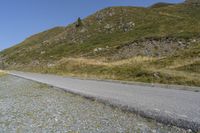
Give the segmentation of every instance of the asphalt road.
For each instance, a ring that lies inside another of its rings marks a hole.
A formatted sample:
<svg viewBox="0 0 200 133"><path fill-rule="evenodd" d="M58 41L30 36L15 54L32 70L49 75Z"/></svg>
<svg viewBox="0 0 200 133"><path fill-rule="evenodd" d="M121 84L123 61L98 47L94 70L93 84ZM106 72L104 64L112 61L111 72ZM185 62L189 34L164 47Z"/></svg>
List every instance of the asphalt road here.
<svg viewBox="0 0 200 133"><path fill-rule="evenodd" d="M51 85L56 87L61 88L69 92L81 95L88 98L95 99L110 105L119 107L123 109L123 110L132 111L141 115L145 117L151 118L166 124L170 124L187 129L190 129L196 132L200 130L200 92L187 91L174 89L168 89L156 87L152 87L136 85L132 85L116 83L102 81L88 80L84 80L59 76L42 74L31 73L19 72L10 72L10 74L16 76Z"/></svg>

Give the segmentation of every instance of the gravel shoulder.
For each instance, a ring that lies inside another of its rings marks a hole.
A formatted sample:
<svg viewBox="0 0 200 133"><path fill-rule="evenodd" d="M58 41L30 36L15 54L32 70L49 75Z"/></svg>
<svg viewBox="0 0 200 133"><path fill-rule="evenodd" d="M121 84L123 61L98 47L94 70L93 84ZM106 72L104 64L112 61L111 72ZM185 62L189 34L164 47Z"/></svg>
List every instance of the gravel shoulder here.
<svg viewBox="0 0 200 133"><path fill-rule="evenodd" d="M154 87L135 85L122 84L116 83L99 81L87 80L83 80L52 75L39 74L33 73L15 72L11 72L11 74L17 76L32 80L54 86L60 88L64 89L66 91L80 95L91 99L100 101L104 103L109 104L113 106L118 107L124 110L134 112L148 118L151 118L166 124L170 124L187 129L191 129L196 132L200 130L200 92L187 91L172 89L167 89L158 87Z"/></svg>
<svg viewBox="0 0 200 133"><path fill-rule="evenodd" d="M150 133L188 133L191 131L182 129L172 126L167 126L152 120L145 119L133 113L125 112L118 108L116 108L100 103L97 101L93 101L80 96L68 93L61 89L21 78L16 77L7 75L7 76L0 77L0 132L24 132L28 133L35 132L77 132L84 133L93 132L106 133L110 132L117 133L133 132Z"/></svg>

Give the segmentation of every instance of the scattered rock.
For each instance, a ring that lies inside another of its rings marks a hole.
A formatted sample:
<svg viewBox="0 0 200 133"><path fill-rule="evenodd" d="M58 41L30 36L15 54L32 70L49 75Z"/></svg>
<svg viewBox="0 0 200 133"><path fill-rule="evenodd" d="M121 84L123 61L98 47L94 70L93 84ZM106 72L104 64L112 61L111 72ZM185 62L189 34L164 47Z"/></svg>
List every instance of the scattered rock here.
<svg viewBox="0 0 200 133"><path fill-rule="evenodd" d="M158 57L171 55L177 51L178 50L183 49L187 49L190 44L192 40L179 39L171 38L162 38L158 39L152 38L147 39L135 41L130 43L128 43L122 46L117 47L117 51L119 51L113 55L113 58L116 59L128 58L136 56L145 56Z"/></svg>
<svg viewBox="0 0 200 133"><path fill-rule="evenodd" d="M160 79L159 73L157 72L156 71L153 75L155 78Z"/></svg>
<svg viewBox="0 0 200 133"><path fill-rule="evenodd" d="M95 53L98 52L103 51L105 49L103 48L96 48L93 50Z"/></svg>
<svg viewBox="0 0 200 133"><path fill-rule="evenodd" d="M41 55L46 53L46 51L41 51L40 55L41 53Z"/></svg>
<svg viewBox="0 0 200 133"><path fill-rule="evenodd" d="M123 31L126 32L130 31L134 28L132 27L135 27L135 23L133 22L129 22L122 25L122 27Z"/></svg>
<svg viewBox="0 0 200 133"><path fill-rule="evenodd" d="M54 64L49 63L48 62L47 67L51 68L49 67L54 67L56 65Z"/></svg>
<svg viewBox="0 0 200 133"><path fill-rule="evenodd" d="M42 44L47 45L51 43L48 41L43 41Z"/></svg>
<svg viewBox="0 0 200 133"><path fill-rule="evenodd" d="M84 26L80 31L80 33L84 33L88 31L87 30Z"/></svg>
<svg viewBox="0 0 200 133"><path fill-rule="evenodd" d="M97 13L96 18L96 20L102 22L104 18L104 15L100 13Z"/></svg>
<svg viewBox="0 0 200 133"><path fill-rule="evenodd" d="M110 24L106 24L104 27L105 29L110 30L112 27L112 25Z"/></svg>

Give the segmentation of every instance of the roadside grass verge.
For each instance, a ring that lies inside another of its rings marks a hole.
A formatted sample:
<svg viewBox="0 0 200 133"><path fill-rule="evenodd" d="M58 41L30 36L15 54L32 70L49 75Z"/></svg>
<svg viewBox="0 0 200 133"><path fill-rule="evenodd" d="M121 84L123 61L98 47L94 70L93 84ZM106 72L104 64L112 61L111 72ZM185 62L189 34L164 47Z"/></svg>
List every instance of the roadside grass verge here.
<svg viewBox="0 0 200 133"><path fill-rule="evenodd" d="M200 61L196 62L195 62L191 64L189 64L175 68L176 70L181 71L185 71L189 72L198 73L200 74Z"/></svg>
<svg viewBox="0 0 200 133"><path fill-rule="evenodd" d="M5 75L7 74L3 71L1 69L0 72L0 77L4 76Z"/></svg>
<svg viewBox="0 0 200 133"><path fill-rule="evenodd" d="M47 73L69 76L72 76L84 78L101 79L109 79L116 80L131 81L151 83L173 84L180 85L196 86L200 86L200 74L199 74L195 72L189 72L189 69L179 69L177 70L173 68L173 69L169 67L157 67L158 64L155 65L155 61L159 63L160 59L156 58L148 57L143 57L139 56L133 58L121 60L114 61L110 62L105 59L97 59L75 58L64 58L56 63L56 65L51 67L44 66L42 67L34 67L26 69L23 70L28 71ZM176 64L176 66L180 66L180 64ZM185 62L186 64L189 62ZM191 67L189 68L193 70ZM173 66L172 64L171 67Z"/></svg>
<svg viewBox="0 0 200 133"><path fill-rule="evenodd" d="M68 58L66 57L59 60L55 62L54 61L44 62L38 65L33 66L31 65L26 67L22 64L21 66L14 65L16 66L12 69L16 69L17 66L19 70L43 73L47 73L85 78L100 79L107 79L129 81L133 81L151 83L174 84L178 85L199 86L200 88L200 74L199 70L200 64L200 44L196 43L189 48L185 50L179 51L175 54L167 57L147 57L139 56L131 58L120 60L109 60L109 57L95 57L91 58L77 57L78 58L72 57Z"/></svg>

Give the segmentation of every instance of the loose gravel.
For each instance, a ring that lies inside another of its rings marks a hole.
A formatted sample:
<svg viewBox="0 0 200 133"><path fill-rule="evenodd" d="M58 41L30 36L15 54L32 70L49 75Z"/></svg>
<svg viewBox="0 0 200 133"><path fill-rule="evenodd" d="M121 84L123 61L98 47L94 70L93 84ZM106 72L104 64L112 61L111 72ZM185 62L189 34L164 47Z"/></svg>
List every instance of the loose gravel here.
<svg viewBox="0 0 200 133"><path fill-rule="evenodd" d="M142 133L188 133L192 131L181 129L176 127L164 125L148 119L145 119L133 113L128 112L124 112L117 108L114 108L96 101L93 101L80 96L68 93L60 89L35 82L12 76L4 76L0 78L0 132L2 133L17 132L21 133L22 132L29 133L36 132L40 132L44 133L48 132L65 133L63 132L76 133L135 133L133 132Z"/></svg>

